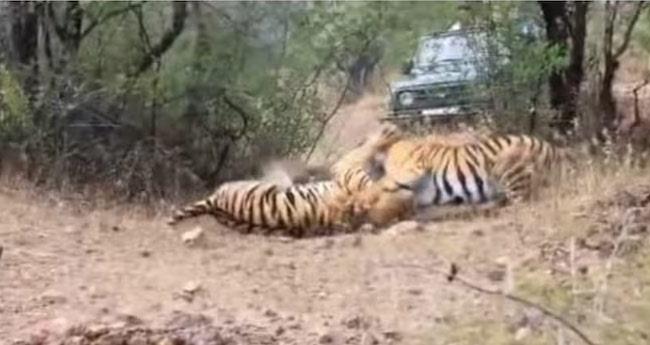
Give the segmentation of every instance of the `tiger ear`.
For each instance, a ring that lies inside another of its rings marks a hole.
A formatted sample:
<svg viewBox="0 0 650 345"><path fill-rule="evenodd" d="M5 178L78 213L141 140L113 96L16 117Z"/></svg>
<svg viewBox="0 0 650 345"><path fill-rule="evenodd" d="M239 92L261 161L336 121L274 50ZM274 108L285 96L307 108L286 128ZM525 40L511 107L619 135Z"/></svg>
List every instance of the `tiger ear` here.
<svg viewBox="0 0 650 345"><path fill-rule="evenodd" d="M386 156L385 152L379 152L374 155L365 163L364 168L369 178L373 181L377 181L383 177L386 173L385 168L385 164L384 164Z"/></svg>

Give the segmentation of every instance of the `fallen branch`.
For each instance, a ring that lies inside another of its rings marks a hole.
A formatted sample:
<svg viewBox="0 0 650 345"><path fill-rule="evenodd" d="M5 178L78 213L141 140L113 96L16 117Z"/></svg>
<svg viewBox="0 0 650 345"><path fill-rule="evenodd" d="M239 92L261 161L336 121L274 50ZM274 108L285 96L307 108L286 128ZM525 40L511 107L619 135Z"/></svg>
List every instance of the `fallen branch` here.
<svg viewBox="0 0 650 345"><path fill-rule="evenodd" d="M423 270L443 276L451 283L455 281L469 289L488 295L500 296L514 302L536 309L546 316L556 321L573 332L585 343L589 345L596 345L596 343L589 339L586 334L569 321L551 310L541 305L519 296L514 295L497 288L485 288L460 275L459 276L460 269L457 264L452 262L448 270L441 269L436 267L425 266L414 264L387 265L386 267L414 268Z"/></svg>

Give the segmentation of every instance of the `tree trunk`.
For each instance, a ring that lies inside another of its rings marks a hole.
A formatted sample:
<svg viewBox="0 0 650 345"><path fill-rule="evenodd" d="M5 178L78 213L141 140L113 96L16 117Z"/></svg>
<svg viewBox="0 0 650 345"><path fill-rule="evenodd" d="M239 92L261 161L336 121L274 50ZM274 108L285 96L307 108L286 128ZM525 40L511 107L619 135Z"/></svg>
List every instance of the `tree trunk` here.
<svg viewBox="0 0 650 345"><path fill-rule="evenodd" d="M619 60L623 53L626 51L630 41L632 32L641 12L645 7L644 2L639 2L634 5L633 11L625 29L620 46L615 48L613 41L616 22L619 15L620 1L606 1L605 6L605 21L602 50L604 68L602 81L599 92L599 108L601 112L601 126L611 132L615 132L620 123L617 111L616 101L613 95L612 89L615 76L620 64Z"/></svg>
<svg viewBox="0 0 650 345"><path fill-rule="evenodd" d="M577 102L583 75L583 66L586 31L586 14L590 3L582 1L574 2L569 4L565 1L539 1L546 26L547 39L550 45L558 45L568 52L569 64L562 70L558 70L551 74L549 80L551 106L559 112L552 125L561 133L566 134L574 128L574 121L577 115ZM572 5L572 10L569 14L569 5Z"/></svg>
<svg viewBox="0 0 650 345"><path fill-rule="evenodd" d="M42 4L27 2L9 2L10 16L10 60L17 65L24 73L21 79L23 88L30 100L32 101L38 90L38 63L37 59L38 43L38 14L37 7Z"/></svg>

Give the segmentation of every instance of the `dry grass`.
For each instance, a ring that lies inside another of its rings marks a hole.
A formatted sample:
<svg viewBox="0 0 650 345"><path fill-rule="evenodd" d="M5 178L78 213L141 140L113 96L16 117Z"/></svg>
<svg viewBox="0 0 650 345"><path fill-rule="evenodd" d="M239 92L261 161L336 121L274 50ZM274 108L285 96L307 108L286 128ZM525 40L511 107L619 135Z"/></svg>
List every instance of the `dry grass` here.
<svg viewBox="0 0 650 345"><path fill-rule="evenodd" d="M650 251L647 238L650 216L645 221L645 230L629 225L628 216L635 207L650 212L650 204L639 208L624 200L631 195L642 195L650 173L638 154L608 145L592 156L579 156L580 169L555 181L529 204L510 206L488 216L471 216L421 224L401 223L375 234L360 234L298 240L242 235L225 229L210 219L193 220L174 230L164 225L168 205L148 208L114 204L101 198L86 204L83 197L39 191L15 181L3 181L0 190L0 246L4 247L0 263L0 339L8 341L37 334L42 342L78 323L120 323L129 315L142 319L146 325L161 325L175 312L199 313L213 318L218 325L252 324L272 335L273 343L291 344L334 343L361 344L581 344L580 340L562 324L541 315L539 311L501 297L482 294L451 282L441 275L419 267L432 267L444 271L452 261L460 267L460 275L483 287L502 290L548 308L576 326L597 344L642 344L650 342ZM337 153L356 144L348 138L360 138L377 125L382 105L380 97L372 97L345 109L320 149L321 157L327 157L328 145ZM180 235L196 226L204 228L205 236L194 246L183 245ZM194 295L182 291L189 285L200 286Z"/></svg>
<svg viewBox="0 0 650 345"><path fill-rule="evenodd" d="M553 184L530 204L506 207L497 214L409 226L399 224L379 233L296 240L240 235L218 226L210 219L198 220L174 231L163 225L163 215L130 208L92 205L79 207L77 201L5 185L0 191L0 244L5 248L0 264L0 339L13 339L48 330L56 333L78 322L114 322L130 314L157 325L175 310L208 315L218 322L252 323L272 333L284 329L276 338L278 343L317 343L325 334L355 345L374 338L380 344L394 343L397 336L405 344L580 344L579 340L563 326L531 309L498 297L484 295L449 282L444 277L409 265L445 268L449 260L459 265L461 275L484 287L499 288L545 306L572 322L597 344L646 344L650 312L650 255L645 232L622 235L618 228L630 206L616 204L616 192L626 189L634 195L636 186L647 184L648 171L619 164L584 160L580 171ZM202 225L207 235L197 246L185 247L180 240L181 232ZM201 289L190 301L183 298L182 289L190 282L197 282ZM610 250L617 241L619 250Z"/></svg>

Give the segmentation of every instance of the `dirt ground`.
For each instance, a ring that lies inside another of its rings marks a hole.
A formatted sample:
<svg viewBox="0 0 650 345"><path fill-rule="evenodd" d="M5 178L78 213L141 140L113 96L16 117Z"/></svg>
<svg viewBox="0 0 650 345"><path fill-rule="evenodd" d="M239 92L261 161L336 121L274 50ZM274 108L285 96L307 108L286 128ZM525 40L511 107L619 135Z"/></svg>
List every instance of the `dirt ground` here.
<svg viewBox="0 0 650 345"><path fill-rule="evenodd" d="M87 209L63 199L5 185L0 190L0 244L3 249L0 263L0 342L10 344L356 344L555 344L562 338L565 344L581 343L566 327L542 315L539 310L469 289L443 276L451 261L460 267L459 276L485 288L499 289L522 296L556 312L601 344L648 344L650 305L650 256L645 248L650 216L650 188L644 185L648 175L625 176L626 193L603 185L608 178L589 177L562 193L550 191L532 204L508 207L494 215L425 223L404 222L378 232L298 240L237 234L219 226L211 219L200 219L172 230L164 224L163 214L148 215L134 208ZM191 245L181 242L181 234L198 226L205 228L204 236Z"/></svg>
<svg viewBox="0 0 650 345"><path fill-rule="evenodd" d="M597 344L650 344L650 250L646 247L650 222L650 183L648 171L622 168L605 169L589 161L578 175L556 183L537 200L525 205L507 207L491 215L469 215L426 223L404 222L376 232L299 240L238 234L205 217L170 229L164 221L170 209L153 210L136 207L90 206L53 193L44 193L13 183L0 183L0 344L368 344L584 344L569 324ZM318 151L322 158L355 144L355 140L374 128L382 107L380 98L368 98L354 107L342 110L343 117L335 119L323 145L335 149ZM467 280L478 287L522 297L538 305L531 307L497 294L486 294L459 283ZM190 245L181 241L184 232L202 227L204 234ZM452 262L461 269L454 280L447 276ZM540 306L562 318L561 322L543 314Z"/></svg>

